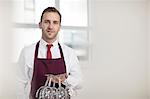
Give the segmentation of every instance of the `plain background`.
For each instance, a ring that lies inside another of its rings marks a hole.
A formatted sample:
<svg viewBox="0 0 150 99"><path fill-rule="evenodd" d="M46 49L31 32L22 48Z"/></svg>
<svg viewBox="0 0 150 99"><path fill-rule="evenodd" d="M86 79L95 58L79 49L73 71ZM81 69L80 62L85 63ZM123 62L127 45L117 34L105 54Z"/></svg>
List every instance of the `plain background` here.
<svg viewBox="0 0 150 99"><path fill-rule="evenodd" d="M148 0L89 0L89 13L90 35L89 33L90 41L90 60L87 62L81 62L82 69L84 78L83 79L83 87L78 96L73 98L75 99L133 99L150 99L150 1ZM11 43L13 34L11 30L13 28L11 18L13 14L12 11L13 6L13 2L9 0L1 0L0 3L0 99L16 99L15 96L15 79L16 68L10 59L12 53L11 50L13 46Z"/></svg>

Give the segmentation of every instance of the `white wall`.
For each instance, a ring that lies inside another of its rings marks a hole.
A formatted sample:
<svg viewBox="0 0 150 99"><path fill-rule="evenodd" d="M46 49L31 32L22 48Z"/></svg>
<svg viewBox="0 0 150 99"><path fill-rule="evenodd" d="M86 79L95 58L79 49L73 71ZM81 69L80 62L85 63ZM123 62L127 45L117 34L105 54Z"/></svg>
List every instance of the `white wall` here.
<svg viewBox="0 0 150 99"><path fill-rule="evenodd" d="M148 99L148 87L147 72L148 74L147 67L147 39L148 41L147 34L147 2L142 0L91 0L90 3L91 4L90 13L91 32L90 36L92 51L91 55L92 59L90 63L86 64L83 68L83 73L85 77L84 80L84 87L78 99L135 99Z"/></svg>
<svg viewBox="0 0 150 99"><path fill-rule="evenodd" d="M14 91L14 87L15 77L14 73L15 69L11 63L10 58L12 55L12 34L11 27L12 23L11 25L12 18L11 20L12 12L12 2L9 0L0 0L0 99L16 99L14 98L13 97L15 92Z"/></svg>
<svg viewBox="0 0 150 99"><path fill-rule="evenodd" d="M147 45L148 43L148 50L147 48L148 54L147 53L148 56L148 60L147 58L148 66L148 91L149 99L150 99L150 2L149 0L147 4L148 8L148 33L147 40L148 38L147 42L148 41Z"/></svg>

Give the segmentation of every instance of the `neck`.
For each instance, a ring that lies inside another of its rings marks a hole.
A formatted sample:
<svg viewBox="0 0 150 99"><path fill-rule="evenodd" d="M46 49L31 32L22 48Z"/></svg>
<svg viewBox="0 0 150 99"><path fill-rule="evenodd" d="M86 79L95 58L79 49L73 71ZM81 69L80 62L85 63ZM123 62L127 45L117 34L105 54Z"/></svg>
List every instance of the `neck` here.
<svg viewBox="0 0 150 99"><path fill-rule="evenodd" d="M50 41L50 39L46 39L42 38L43 40L50 44L51 44L57 40L55 37L55 39L51 39Z"/></svg>

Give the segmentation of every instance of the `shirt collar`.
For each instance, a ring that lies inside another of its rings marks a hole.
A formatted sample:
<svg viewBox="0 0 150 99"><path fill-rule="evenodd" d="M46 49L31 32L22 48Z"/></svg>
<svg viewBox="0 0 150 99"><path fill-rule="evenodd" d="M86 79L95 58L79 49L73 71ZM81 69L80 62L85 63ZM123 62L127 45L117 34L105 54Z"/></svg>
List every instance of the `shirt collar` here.
<svg viewBox="0 0 150 99"><path fill-rule="evenodd" d="M45 48L48 43L44 40L41 38L40 42L42 46L45 46ZM58 45L58 40L57 40L52 43L53 47Z"/></svg>

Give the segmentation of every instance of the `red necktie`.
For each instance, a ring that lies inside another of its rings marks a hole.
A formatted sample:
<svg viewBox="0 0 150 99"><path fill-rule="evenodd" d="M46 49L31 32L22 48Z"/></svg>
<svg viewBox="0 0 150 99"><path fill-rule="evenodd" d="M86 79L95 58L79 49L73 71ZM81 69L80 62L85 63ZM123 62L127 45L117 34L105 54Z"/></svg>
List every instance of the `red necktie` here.
<svg viewBox="0 0 150 99"><path fill-rule="evenodd" d="M47 44L47 59L52 59L52 57L50 49L52 46L52 44Z"/></svg>

